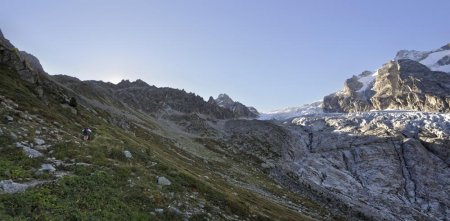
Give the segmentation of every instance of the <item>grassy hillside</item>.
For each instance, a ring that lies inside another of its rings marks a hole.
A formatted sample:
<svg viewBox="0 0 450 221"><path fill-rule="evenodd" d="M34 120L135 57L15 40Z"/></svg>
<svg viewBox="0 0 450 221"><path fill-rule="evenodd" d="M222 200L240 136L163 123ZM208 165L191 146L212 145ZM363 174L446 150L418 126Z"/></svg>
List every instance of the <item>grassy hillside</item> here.
<svg viewBox="0 0 450 221"><path fill-rule="evenodd" d="M330 216L323 208L313 202L287 192L268 179L264 173L256 169L254 164L243 156L227 153L227 159L221 162L205 160L189 153L177 146L177 141L173 138L161 135L171 132L154 131L148 128L162 128L142 115L140 124L131 121L129 129L125 130L111 123L112 115L104 110L79 105L75 108L61 103L57 93L51 88L44 88L45 98L38 98L31 85L19 79L17 73L6 66L0 66L0 102L0 117L10 116L14 120L0 124L0 180L11 180L16 183L39 184L17 193L0 193L0 220L184 220L310 220L307 216L274 200L283 196L282 200L302 205L320 216ZM44 155L30 159L16 143L38 149ZM94 129L94 138L90 141L83 141L80 137L82 128L88 126ZM171 186L158 185L157 178L162 176L171 181ZM57 171L40 171L41 164L51 164ZM45 145L36 145L35 138L45 140ZM203 152L207 152L207 141L201 141L198 145L206 147ZM122 151L129 151L133 158L127 158Z"/></svg>

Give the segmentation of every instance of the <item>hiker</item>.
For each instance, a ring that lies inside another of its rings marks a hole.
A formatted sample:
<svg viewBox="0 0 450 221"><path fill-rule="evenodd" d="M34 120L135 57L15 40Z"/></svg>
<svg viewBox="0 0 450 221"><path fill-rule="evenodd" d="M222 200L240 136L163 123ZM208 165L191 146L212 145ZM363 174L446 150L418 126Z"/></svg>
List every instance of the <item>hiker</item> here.
<svg viewBox="0 0 450 221"><path fill-rule="evenodd" d="M91 140L91 138L92 130L89 128L85 128L82 130L83 140L88 141L86 140Z"/></svg>

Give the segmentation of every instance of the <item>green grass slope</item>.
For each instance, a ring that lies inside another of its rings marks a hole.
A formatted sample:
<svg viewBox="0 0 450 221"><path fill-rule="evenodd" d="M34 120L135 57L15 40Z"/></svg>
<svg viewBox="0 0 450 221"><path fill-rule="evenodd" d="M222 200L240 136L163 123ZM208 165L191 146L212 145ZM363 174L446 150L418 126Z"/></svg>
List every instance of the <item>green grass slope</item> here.
<svg viewBox="0 0 450 221"><path fill-rule="evenodd" d="M0 193L0 220L248 220L312 220L303 213L287 207L248 186L256 186L260 189L275 196L285 196L286 200L304 206L318 216L333 218L320 205L281 189L243 156L229 154L226 162L207 162L177 147L174 141L147 128L161 128L149 119L140 124L132 124L128 131L109 123L110 113L100 109L93 110L80 105L74 110L62 104L53 88L44 88L46 101L38 97L31 85L21 80L15 71L3 65L0 68L0 117L11 116L15 119L10 123L0 122L0 180L11 180L17 183L40 183L22 192L14 193ZM44 156L33 158L26 156L21 149L16 147L18 142L31 145L36 137L42 139L50 146L40 151ZM94 131L94 139L90 141L81 141L80 136L81 129L86 126L92 127ZM43 172L39 170L42 164L51 164L56 168L55 172ZM161 175L170 180L172 184L168 186L158 185L157 179ZM133 158L128 158L123 154L125 150L131 152ZM230 182L229 177L234 177L240 182ZM248 175L242 176L243 170Z"/></svg>

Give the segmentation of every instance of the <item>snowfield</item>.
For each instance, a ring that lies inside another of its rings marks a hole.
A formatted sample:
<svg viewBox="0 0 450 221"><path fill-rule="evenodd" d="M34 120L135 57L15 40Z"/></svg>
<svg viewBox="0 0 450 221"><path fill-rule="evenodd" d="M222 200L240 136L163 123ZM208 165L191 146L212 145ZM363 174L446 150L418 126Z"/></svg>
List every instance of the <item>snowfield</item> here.
<svg viewBox="0 0 450 221"><path fill-rule="evenodd" d="M304 105L299 107L292 107L284 109L277 110L264 113L261 113L258 119L261 120L285 120L296 117L301 116L307 115L322 114L323 112L321 105L322 105L322 101L318 101L313 103Z"/></svg>

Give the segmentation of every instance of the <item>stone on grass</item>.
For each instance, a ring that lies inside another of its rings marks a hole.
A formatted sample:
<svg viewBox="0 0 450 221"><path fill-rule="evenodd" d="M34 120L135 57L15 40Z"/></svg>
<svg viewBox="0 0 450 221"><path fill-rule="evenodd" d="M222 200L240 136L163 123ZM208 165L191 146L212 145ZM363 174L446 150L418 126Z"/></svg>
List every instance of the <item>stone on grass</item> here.
<svg viewBox="0 0 450 221"><path fill-rule="evenodd" d="M19 138L18 137L15 133L11 132L9 137L10 137L11 140L15 141Z"/></svg>
<svg viewBox="0 0 450 221"><path fill-rule="evenodd" d="M168 209L169 211L176 215L181 215L182 213L179 209L173 206L169 206Z"/></svg>
<svg viewBox="0 0 450 221"><path fill-rule="evenodd" d="M43 155L42 153L29 147L25 147L24 146L23 151L29 158L33 158L42 157Z"/></svg>
<svg viewBox="0 0 450 221"><path fill-rule="evenodd" d="M160 177L157 177L157 181L159 185L166 186L167 186L171 185L171 181L166 178L162 176L158 176Z"/></svg>
<svg viewBox="0 0 450 221"><path fill-rule="evenodd" d="M55 167L51 164L43 164L41 165L41 169L39 169L39 171L52 173L56 171Z"/></svg>
<svg viewBox="0 0 450 221"><path fill-rule="evenodd" d="M160 208L155 208L155 210L154 211L159 214L163 213L164 211L164 209Z"/></svg>
<svg viewBox="0 0 450 221"><path fill-rule="evenodd" d="M4 123L9 123L13 122L13 117L7 115L7 116L4 117Z"/></svg>
<svg viewBox="0 0 450 221"><path fill-rule="evenodd" d="M43 156L43 154L42 153L27 146L21 143L17 142L16 145L17 148L22 148L23 151L25 155L29 157L30 158L34 158Z"/></svg>
<svg viewBox="0 0 450 221"><path fill-rule="evenodd" d="M35 138L34 141L35 144L37 145L41 145L45 144L45 141L44 140L39 138Z"/></svg>
<svg viewBox="0 0 450 221"><path fill-rule="evenodd" d="M130 151L126 150L127 151L123 151L124 156L129 159L133 158L132 157L132 155Z"/></svg>
<svg viewBox="0 0 450 221"><path fill-rule="evenodd" d="M4 192L9 193L14 193L21 192L25 191L28 187L28 185L24 184L16 183L11 180L2 180L4 181L0 181L0 187Z"/></svg>

